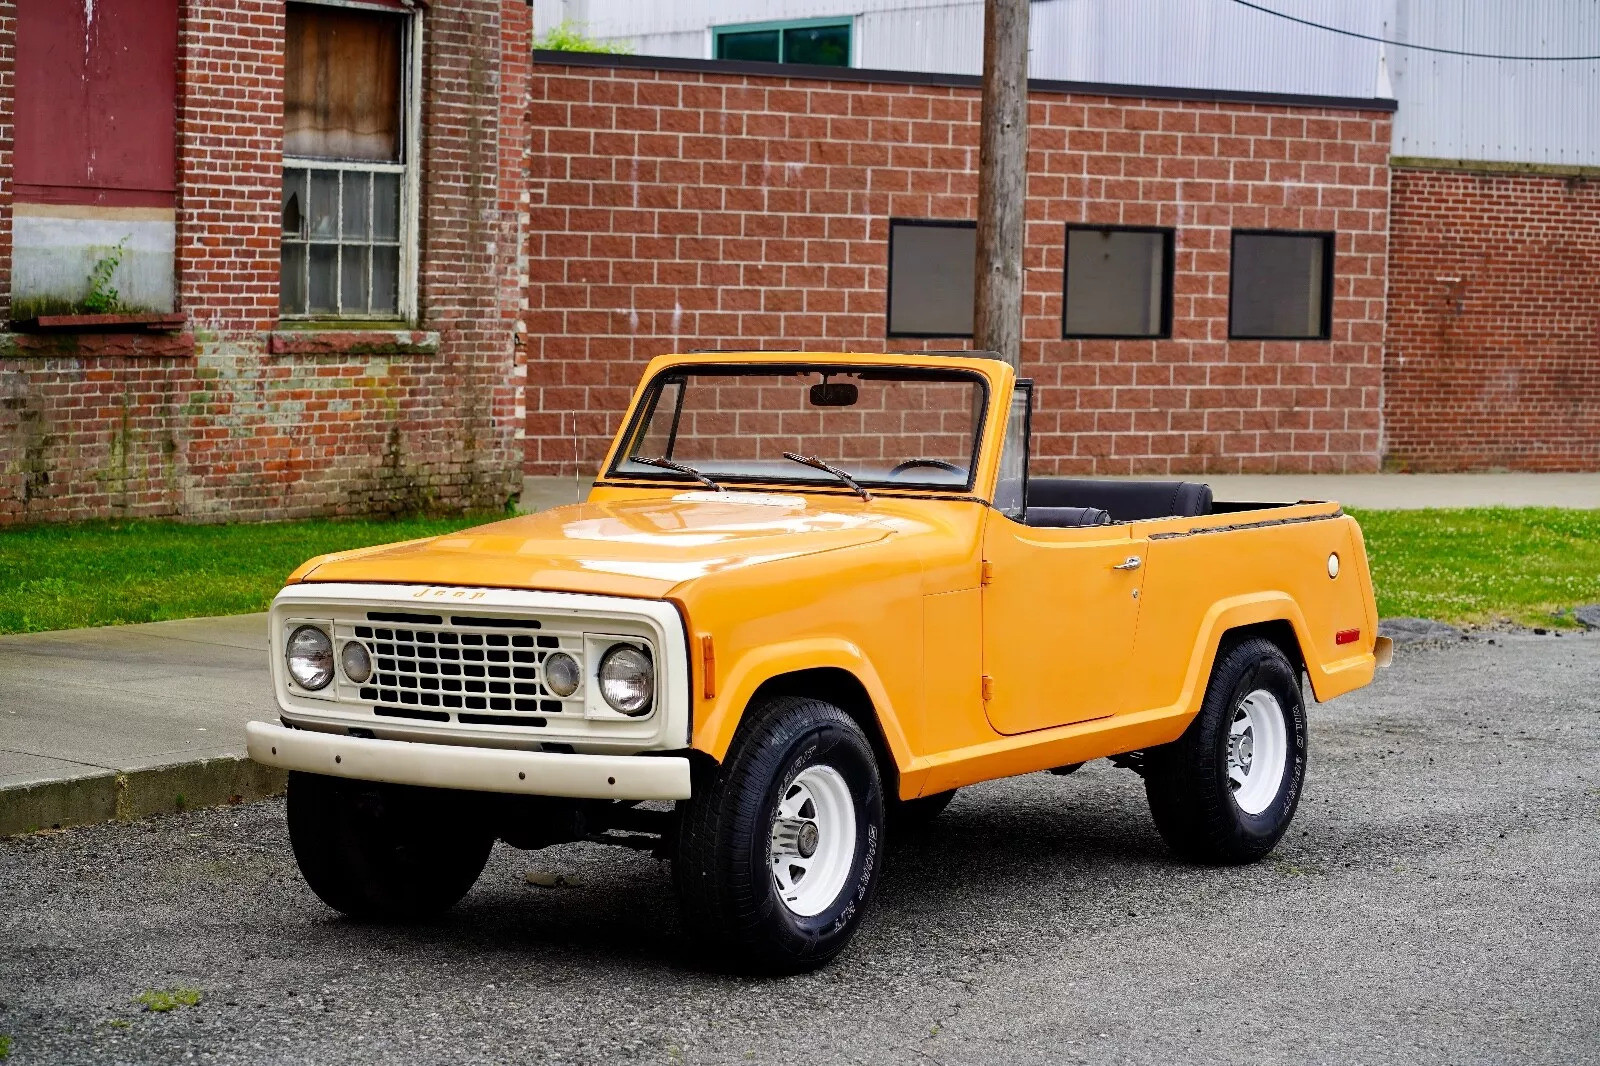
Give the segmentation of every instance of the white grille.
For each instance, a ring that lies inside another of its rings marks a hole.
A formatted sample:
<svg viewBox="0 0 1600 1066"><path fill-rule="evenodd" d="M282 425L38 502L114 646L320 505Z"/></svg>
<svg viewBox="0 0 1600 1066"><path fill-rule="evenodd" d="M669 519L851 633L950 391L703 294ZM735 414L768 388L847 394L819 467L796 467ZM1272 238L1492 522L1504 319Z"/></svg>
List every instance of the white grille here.
<svg viewBox="0 0 1600 1066"><path fill-rule="evenodd" d="M373 675L365 684L341 686L341 702L372 703L375 715L471 725L544 725L539 719L549 715L584 714L583 688L562 699L545 685L544 664L549 655L562 650L579 663L580 676L585 676L583 633L548 631L540 620L371 611L365 623L342 623L336 627L341 646L347 639L361 642L372 656Z"/></svg>

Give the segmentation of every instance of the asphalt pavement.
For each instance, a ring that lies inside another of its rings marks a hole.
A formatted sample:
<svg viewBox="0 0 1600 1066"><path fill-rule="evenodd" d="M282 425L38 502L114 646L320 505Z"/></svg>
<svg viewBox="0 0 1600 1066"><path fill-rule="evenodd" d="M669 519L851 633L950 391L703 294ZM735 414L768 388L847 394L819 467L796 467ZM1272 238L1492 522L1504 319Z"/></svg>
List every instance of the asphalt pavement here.
<svg viewBox="0 0 1600 1066"><path fill-rule="evenodd" d="M305 887L292 864L280 800L0 840L0 1034L12 1037L11 1063L203 1062L252 1063L536 1062L767 1063L1573 1063L1600 1062L1600 636L1504 636L1405 649L1373 687L1312 711L1312 756L1304 801L1290 834L1262 864L1229 870L1183 866L1166 855L1149 819L1137 777L1100 761L1067 778L1039 774L966 789L932 828L891 842L878 906L850 951L818 974L770 981L711 972L679 928L665 865L645 854L585 844L525 854L500 845L478 886L448 918L420 929L361 926L330 913ZM135 1004L142 992L198 989L199 1004L156 1014Z"/></svg>

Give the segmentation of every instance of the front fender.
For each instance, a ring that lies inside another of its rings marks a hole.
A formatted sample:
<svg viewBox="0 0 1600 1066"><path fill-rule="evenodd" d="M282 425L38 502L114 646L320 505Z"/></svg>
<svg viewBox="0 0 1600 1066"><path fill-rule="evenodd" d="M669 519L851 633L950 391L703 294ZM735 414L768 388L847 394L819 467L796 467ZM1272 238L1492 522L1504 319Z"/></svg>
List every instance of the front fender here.
<svg viewBox="0 0 1600 1066"><path fill-rule="evenodd" d="M842 670L857 678L871 700L880 728L898 767L903 771L911 760L910 748L890 698L875 668L859 646L841 638L814 637L751 649L736 660L723 675L714 700L701 702L696 711L692 746L719 761L724 760L744 712L758 689L772 678L804 670L830 668Z"/></svg>

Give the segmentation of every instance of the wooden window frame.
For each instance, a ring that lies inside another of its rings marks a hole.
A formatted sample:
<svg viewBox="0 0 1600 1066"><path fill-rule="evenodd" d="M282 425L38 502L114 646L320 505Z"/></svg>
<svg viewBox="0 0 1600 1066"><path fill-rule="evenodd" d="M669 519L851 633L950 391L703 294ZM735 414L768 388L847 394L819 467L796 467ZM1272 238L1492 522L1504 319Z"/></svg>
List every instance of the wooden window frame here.
<svg viewBox="0 0 1600 1066"><path fill-rule="evenodd" d="M373 12L402 20L401 97L401 159L396 163L283 155L280 173L280 189L283 172L293 169L400 174L399 237L397 309L395 313L279 312L282 321L308 323L376 322L414 324L417 320L420 249L419 229L420 203L421 89L423 82L424 15L421 9L398 10L393 4L355 0L294 0L305 5ZM336 276L334 289L338 294L343 280ZM372 273L369 269L368 282L370 295Z"/></svg>

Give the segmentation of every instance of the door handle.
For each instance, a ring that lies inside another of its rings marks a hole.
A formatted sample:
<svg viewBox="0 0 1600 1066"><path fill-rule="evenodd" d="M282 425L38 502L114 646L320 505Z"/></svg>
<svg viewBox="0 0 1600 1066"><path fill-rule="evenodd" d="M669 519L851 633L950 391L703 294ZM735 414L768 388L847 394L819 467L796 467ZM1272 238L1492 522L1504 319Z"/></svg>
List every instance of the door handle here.
<svg viewBox="0 0 1600 1066"><path fill-rule="evenodd" d="M1142 558L1137 555L1128 556L1124 563L1112 565L1113 570L1131 571L1139 569L1142 565Z"/></svg>

